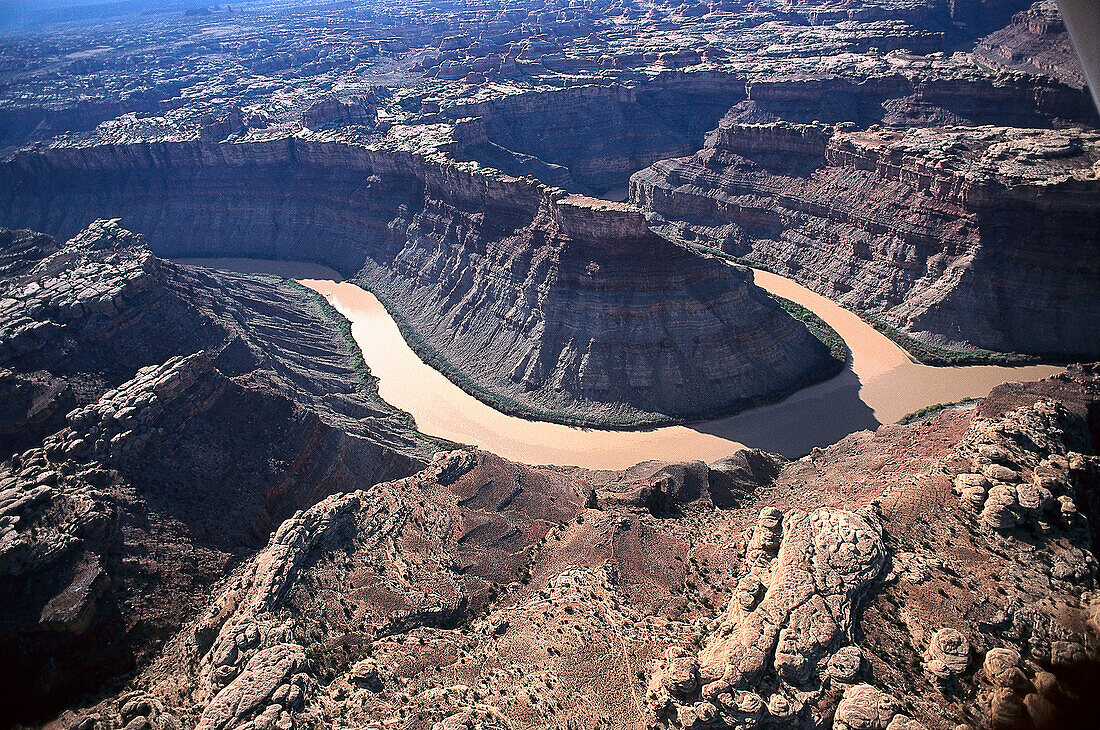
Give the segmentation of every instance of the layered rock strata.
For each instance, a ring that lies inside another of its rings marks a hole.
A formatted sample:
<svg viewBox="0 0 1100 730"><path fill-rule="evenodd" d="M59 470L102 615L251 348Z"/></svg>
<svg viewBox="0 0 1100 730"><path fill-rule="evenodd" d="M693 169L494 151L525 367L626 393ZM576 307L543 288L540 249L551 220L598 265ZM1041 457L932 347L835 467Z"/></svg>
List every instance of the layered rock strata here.
<svg viewBox="0 0 1100 730"><path fill-rule="evenodd" d="M836 365L822 344L751 283L745 272L705 258L651 234L637 208L564 194L535 183L477 173L418 155L282 139L271 143L209 145L200 143L55 149L18 155L3 166L2 217L49 231L68 232L97 211L116 211L132 229L146 233L158 254L245 256L319 261L353 276L381 298L417 350L465 388L505 410L568 422L625 425L710 416L786 393L832 371Z"/></svg>
<svg viewBox="0 0 1100 730"><path fill-rule="evenodd" d="M669 72L643 83L626 86L585 86L554 91L517 94L486 102L451 106L440 113L443 118L458 120L456 154L464 159L472 159L514 175L533 175L544 182L576 192L622 200L625 196L630 174L658 160L692 153L701 147L705 136L732 105L745 98L745 80L733 74L698 72L687 74Z"/></svg>
<svg viewBox="0 0 1100 730"><path fill-rule="evenodd" d="M917 70L902 70L895 73L844 76L815 74L750 79L745 86L745 99L733 106L726 115L731 123L769 123L783 120L796 123L824 122L833 124L851 122L865 128L875 123L901 128L916 126L1008 126L1026 128L1043 128L1098 124L1097 113L1084 89L1045 76L1010 70L979 77L965 73L924 75Z"/></svg>
<svg viewBox="0 0 1100 730"><path fill-rule="evenodd" d="M978 41L973 52L974 56L990 66L1050 76L1070 86L1081 88L1085 86L1084 76L1066 29L1054 0L1041 0L1029 8L1014 15L1011 24Z"/></svg>
<svg viewBox="0 0 1100 730"><path fill-rule="evenodd" d="M771 79L716 72L665 72L652 79L618 86L593 85L510 95L488 101L450 106L423 121L442 119L455 121L455 155L519 176L529 175L571 191L624 200L630 174L660 160L694 153L703 146L705 136L725 116L728 122L852 122L864 127L878 122L896 127L990 124L1031 128L1099 122L1081 85L1011 73L991 77L923 78L917 73L875 74L852 78L818 75Z"/></svg>
<svg viewBox="0 0 1100 730"><path fill-rule="evenodd" d="M0 239L25 244L4 249L7 274L0 285L0 382L16 396L0 400L0 416L9 429L0 464L0 596L9 608L0 622L0 649L5 657L0 695L11 722L39 721L131 670L203 606L205 593L231 569L262 546L271 530L298 509L334 493L410 473L427 462L434 448L411 429L408 419L380 402L353 346L315 296L272 280L194 272L155 258L139 236L110 221L98 221L66 244L20 232L5 232Z"/></svg>
<svg viewBox="0 0 1100 730"><path fill-rule="evenodd" d="M860 131L845 126L778 124L724 124L712 135L706 148L692 157L658 163L632 177L631 200L648 211L655 229L670 237L711 246L757 262L930 345L1064 356L1095 356L1100 350L1095 324L1100 318L1093 295L1100 283L1097 197L1100 193L1100 142L1094 132L1028 130L991 127Z"/></svg>

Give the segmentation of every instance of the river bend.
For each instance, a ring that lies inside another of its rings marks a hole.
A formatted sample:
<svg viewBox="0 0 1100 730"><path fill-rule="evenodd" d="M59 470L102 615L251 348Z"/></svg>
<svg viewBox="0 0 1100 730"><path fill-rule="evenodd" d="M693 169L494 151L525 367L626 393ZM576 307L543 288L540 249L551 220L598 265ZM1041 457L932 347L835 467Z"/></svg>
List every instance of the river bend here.
<svg viewBox="0 0 1100 730"><path fill-rule="evenodd" d="M371 372L378 378L380 397L411 414L423 433L473 445L512 460L533 464L573 465L601 469L620 469L648 459L713 461L729 455L744 445L796 457L816 446L826 446L853 432L891 422L928 405L986 395L993 387L1008 380L1033 380L1057 372L1061 368L1043 365L1020 367L987 366L935 367L914 363L907 352L848 310L786 278L754 269L755 284L810 309L837 331L852 353L842 373L779 401L721 419L641 431L608 431L529 420L501 413L461 389L436 370L422 362L405 341L393 319L373 294L342 280L338 272L318 264L244 259L177 259L179 263L251 273L268 273L295 279L322 295L352 323L352 333Z"/></svg>

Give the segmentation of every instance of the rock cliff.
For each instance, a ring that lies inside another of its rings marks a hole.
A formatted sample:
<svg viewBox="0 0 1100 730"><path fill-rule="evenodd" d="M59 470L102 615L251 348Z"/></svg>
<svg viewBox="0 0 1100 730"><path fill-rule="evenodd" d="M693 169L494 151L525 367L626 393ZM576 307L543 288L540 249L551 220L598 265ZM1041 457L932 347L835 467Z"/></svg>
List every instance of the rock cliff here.
<svg viewBox="0 0 1100 730"><path fill-rule="evenodd" d="M618 425L702 417L778 396L832 372L835 364L824 346L751 283L746 273L660 239L647 229L640 212L630 206L563 194L536 183L477 172L415 154L295 140L230 145L190 143L54 149L20 154L1 167L0 218L63 235L84 224L94 211L115 211L129 227L146 234L157 254L246 256L318 261L354 276L382 299L415 347L466 389L506 410L570 422Z"/></svg>
<svg viewBox="0 0 1100 730"><path fill-rule="evenodd" d="M745 79L732 74L708 72L680 73L667 72L651 80L628 86L583 86L552 91L517 94L490 101L449 107L440 116L462 121L455 135L459 141L455 154L516 175L532 175L549 184L601 198L625 199L630 174L656 161L693 153L701 146L706 132L712 129L731 106L745 98Z"/></svg>
<svg viewBox="0 0 1100 730"><path fill-rule="evenodd" d="M1085 79L1071 42L1054 0L1043 0L1013 16L1011 24L978 41L973 52L976 58L993 67L1023 71L1029 73L1047 75L1073 87L1081 88L1085 87Z"/></svg>
<svg viewBox="0 0 1100 730"><path fill-rule="evenodd" d="M1033 130L993 127L858 131L845 125L775 123L765 124L724 123L711 137L706 148L692 157L658 163L632 177L631 199L650 213L654 228L672 238L711 246L755 261L934 347L969 348L1089 358L1100 353L1094 324L1100 316L1089 293L1100 287L1100 270L1092 263L1100 253L1100 220L1095 203L1100 192L1100 140L1094 132Z"/></svg>
<svg viewBox="0 0 1100 730"><path fill-rule="evenodd" d="M1095 126L1098 120L1086 91L1048 77L1014 70L983 77L966 74L923 74L916 70L901 69L897 72L848 77L828 75L800 75L750 80L746 86L746 98L732 107L726 116L728 122L763 123L784 120L797 123L825 122L832 123L851 122L863 127L878 123L897 127L954 125L975 126L987 125L1041 128L1083 124Z"/></svg>

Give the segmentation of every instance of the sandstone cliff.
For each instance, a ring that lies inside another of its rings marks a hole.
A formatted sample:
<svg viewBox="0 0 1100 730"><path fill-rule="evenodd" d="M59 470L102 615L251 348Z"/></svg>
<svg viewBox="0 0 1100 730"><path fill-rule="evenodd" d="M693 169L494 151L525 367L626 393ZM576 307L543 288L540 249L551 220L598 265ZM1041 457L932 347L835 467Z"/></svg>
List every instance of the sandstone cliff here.
<svg viewBox="0 0 1100 730"><path fill-rule="evenodd" d="M1 167L0 218L65 236L102 211L115 211L130 228L147 234L157 254L178 256L223 255L307 260L325 263L363 282L382 299L415 347L464 387L507 410L577 423L627 424L707 416L780 395L832 372L835 364L824 346L751 283L746 274L653 236L636 208L563 195L536 183L479 172L414 154L287 139L266 143L232 144L192 143L61 148L19 154Z"/></svg>
<svg viewBox="0 0 1100 730"><path fill-rule="evenodd" d="M1013 70L994 75L977 77L967 73L927 74L916 70L901 69L896 72L850 77L816 75L753 79L747 83L744 100L734 105L726 116L728 122L765 123L783 120L798 123L824 122L829 123L852 122L862 127L877 123L898 127L959 125L970 126L993 125L1032 128L1056 127L1077 124L1097 125L1097 114L1086 91L1047 77Z"/></svg>
<svg viewBox="0 0 1100 730"><path fill-rule="evenodd" d="M1047 131L995 127L858 131L845 126L778 123L758 125L729 123L719 127L704 150L694 156L658 163L632 177L632 200L651 213L651 224L670 237L708 245L758 262L931 345L1063 356L1094 356L1100 353L1095 292L1100 286L1100 220L1095 204L1100 191L1100 142L1095 132Z"/></svg>

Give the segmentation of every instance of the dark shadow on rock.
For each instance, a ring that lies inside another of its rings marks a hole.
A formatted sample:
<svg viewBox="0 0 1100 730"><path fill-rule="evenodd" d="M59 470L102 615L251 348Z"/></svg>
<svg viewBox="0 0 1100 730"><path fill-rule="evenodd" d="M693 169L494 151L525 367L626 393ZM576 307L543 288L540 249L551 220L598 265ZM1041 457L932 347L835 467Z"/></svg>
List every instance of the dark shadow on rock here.
<svg viewBox="0 0 1100 730"><path fill-rule="evenodd" d="M729 418L688 425L694 430L737 441L748 447L781 454L789 458L797 458L808 453L813 447L825 447L856 431L876 428L881 425L870 408L859 398L860 380L848 365L838 376L826 382L801 390L783 401L747 411Z"/></svg>

